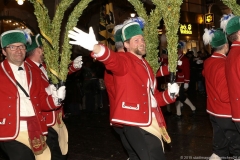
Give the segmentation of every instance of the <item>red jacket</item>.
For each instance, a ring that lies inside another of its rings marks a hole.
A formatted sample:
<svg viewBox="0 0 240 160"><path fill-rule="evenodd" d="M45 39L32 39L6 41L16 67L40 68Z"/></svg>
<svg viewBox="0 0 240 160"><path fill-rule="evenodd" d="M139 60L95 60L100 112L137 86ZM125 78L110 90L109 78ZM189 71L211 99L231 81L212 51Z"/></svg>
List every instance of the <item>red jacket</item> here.
<svg viewBox="0 0 240 160"><path fill-rule="evenodd" d="M8 61L4 60L0 65L0 97L2 97L0 103L1 110L0 115L0 141L3 141L15 139L18 135L20 127L20 100L15 78ZM47 129L45 121L45 117L41 113L41 111L54 109L56 108L53 101L52 96L48 96L45 90L45 88L42 84L41 78L39 74L36 70L24 63L24 66L26 70L27 79L29 90L29 95L36 115L39 123L39 127L43 135L47 134Z"/></svg>
<svg viewBox="0 0 240 160"><path fill-rule="evenodd" d="M215 52L211 57L205 60L204 64L204 68L202 72L202 73L205 78L206 89L207 93L207 112L212 115L214 116L221 117L231 117L231 108L229 98L228 89L225 70L226 56Z"/></svg>
<svg viewBox="0 0 240 160"><path fill-rule="evenodd" d="M56 110L48 111L43 111L42 113L46 118L46 123L48 127L51 126L55 125L57 119L60 113L62 113L63 116L63 109L64 108L60 107ZM43 85L46 89L49 85L48 77L46 77L44 73L42 71L33 61L28 58L26 58L26 61L28 65L29 65L38 71L41 76ZM78 70L80 69L76 69L73 67L73 63L71 63L69 69L69 74L70 74ZM47 67L45 66L44 66L45 68Z"/></svg>
<svg viewBox="0 0 240 160"><path fill-rule="evenodd" d="M182 65L178 65L177 68L176 78L176 82L181 83L189 83L190 79L190 66L189 59L183 54L179 55L179 56L178 60L182 61Z"/></svg>
<svg viewBox="0 0 240 160"><path fill-rule="evenodd" d="M82 68L75 69L77 68L74 68L73 64L73 60L69 65L68 70L69 70L68 75L69 75L81 69Z"/></svg>
<svg viewBox="0 0 240 160"><path fill-rule="evenodd" d="M240 42L235 42L237 41L233 42L230 50L227 57L226 64L226 75L229 93L230 103L231 104L232 116L233 121L237 121L240 122L240 88L239 90L240 81Z"/></svg>
<svg viewBox="0 0 240 160"><path fill-rule="evenodd" d="M112 51L105 47L105 53L101 57L95 58L105 64L106 69L112 71L114 79L115 95L115 101L113 107L110 108L112 114L110 118L111 123L117 124L121 124L137 126L150 126L152 119L152 109L150 101L149 76L147 70L148 69L152 80L154 84L154 88L153 92L159 106L163 106L167 104L171 103L175 101L175 99L171 99L169 95L168 96L168 91L160 92L156 89L156 81L152 70L148 63L145 59L141 60L136 56L131 53L127 52L123 53L117 53ZM144 65L143 61L145 62L146 66ZM92 58L94 55L92 52Z"/></svg>
<svg viewBox="0 0 240 160"><path fill-rule="evenodd" d="M105 70L104 75L104 81L108 95L109 100L110 108L113 108L114 107L115 95L116 94L115 91L114 82L114 78L112 72L109 70ZM111 109L110 112L110 116L111 118L114 110L115 109ZM119 53L123 53L123 54L126 52L116 52Z"/></svg>

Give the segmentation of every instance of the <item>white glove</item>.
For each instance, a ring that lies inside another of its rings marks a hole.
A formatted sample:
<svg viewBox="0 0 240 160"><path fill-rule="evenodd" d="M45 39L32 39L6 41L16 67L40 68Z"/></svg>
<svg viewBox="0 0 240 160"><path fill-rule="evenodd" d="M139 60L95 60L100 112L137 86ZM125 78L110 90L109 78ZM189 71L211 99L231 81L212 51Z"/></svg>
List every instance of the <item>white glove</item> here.
<svg viewBox="0 0 240 160"><path fill-rule="evenodd" d="M66 92L65 87L66 86L62 86L57 90L52 90L52 96L54 103L56 106L60 106L61 105L61 101L65 99Z"/></svg>
<svg viewBox="0 0 240 160"><path fill-rule="evenodd" d="M55 86L52 84L50 84L46 89L45 87L45 91L46 91L48 95L52 95L54 91L56 91L57 90Z"/></svg>
<svg viewBox="0 0 240 160"><path fill-rule="evenodd" d="M184 83L184 89L188 89L189 85L188 83Z"/></svg>
<svg viewBox="0 0 240 160"><path fill-rule="evenodd" d="M69 41L69 43L75 45L79 45L86 49L90 50L91 52L93 49L95 44L98 44L98 41L97 41L93 30L91 26L89 29L89 34L84 32L81 30L75 27L74 26L73 30L70 30L68 36L70 38L76 41Z"/></svg>
<svg viewBox="0 0 240 160"><path fill-rule="evenodd" d="M203 62L203 60L197 60L196 63L198 64L202 64Z"/></svg>
<svg viewBox="0 0 240 160"><path fill-rule="evenodd" d="M180 67L182 65L182 61L180 60L178 60L177 63Z"/></svg>
<svg viewBox="0 0 240 160"><path fill-rule="evenodd" d="M64 100L66 95L66 88L65 90L66 87L65 86L61 86L57 91L57 98L61 99L59 100Z"/></svg>
<svg viewBox="0 0 240 160"><path fill-rule="evenodd" d="M179 92L179 85L176 83L170 84L172 83L168 83L168 93L170 97L171 95L171 93L175 95L177 95Z"/></svg>
<svg viewBox="0 0 240 160"><path fill-rule="evenodd" d="M73 67L76 69L77 69L81 68L83 63L82 60L82 56L78 56L78 57L74 59L73 63Z"/></svg>

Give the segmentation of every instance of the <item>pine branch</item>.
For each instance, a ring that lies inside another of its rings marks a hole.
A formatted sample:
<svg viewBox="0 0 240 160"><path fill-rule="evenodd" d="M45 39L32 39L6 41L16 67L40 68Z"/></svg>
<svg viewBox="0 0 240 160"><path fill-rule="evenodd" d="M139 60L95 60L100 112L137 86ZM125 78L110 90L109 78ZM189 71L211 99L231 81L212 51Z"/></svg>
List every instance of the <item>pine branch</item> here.
<svg viewBox="0 0 240 160"><path fill-rule="evenodd" d="M177 64L177 57L178 59L177 51L178 37L177 33L179 28L180 10L180 7L182 3L182 0L165 0L163 1L159 1L158 6L162 9L163 17L166 28L166 36L168 43L167 50L168 48L168 55L169 68L170 72L176 72Z"/></svg>
<svg viewBox="0 0 240 160"><path fill-rule="evenodd" d="M240 5L236 3L236 0L222 0L224 4L228 6L230 8L231 8L232 11L234 15L240 16Z"/></svg>
<svg viewBox="0 0 240 160"><path fill-rule="evenodd" d="M68 71L68 64L70 63L71 49L72 45L69 44L68 32L66 32L64 36L63 48L61 56L60 69L60 75L61 79L66 80ZM81 0L75 7L71 14L70 14L66 27L66 31L72 30L73 27L77 25L78 19L81 15L83 11L88 5L92 0Z"/></svg>

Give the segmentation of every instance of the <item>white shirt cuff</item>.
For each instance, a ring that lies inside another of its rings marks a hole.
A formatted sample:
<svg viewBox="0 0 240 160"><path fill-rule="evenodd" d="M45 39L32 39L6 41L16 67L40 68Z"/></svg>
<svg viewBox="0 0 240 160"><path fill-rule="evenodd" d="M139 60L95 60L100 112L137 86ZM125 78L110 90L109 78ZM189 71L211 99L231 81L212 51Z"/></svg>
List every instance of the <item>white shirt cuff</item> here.
<svg viewBox="0 0 240 160"><path fill-rule="evenodd" d="M100 45L101 49L99 53L98 54L94 53L94 57L97 58L102 56L105 52L105 47L104 47Z"/></svg>

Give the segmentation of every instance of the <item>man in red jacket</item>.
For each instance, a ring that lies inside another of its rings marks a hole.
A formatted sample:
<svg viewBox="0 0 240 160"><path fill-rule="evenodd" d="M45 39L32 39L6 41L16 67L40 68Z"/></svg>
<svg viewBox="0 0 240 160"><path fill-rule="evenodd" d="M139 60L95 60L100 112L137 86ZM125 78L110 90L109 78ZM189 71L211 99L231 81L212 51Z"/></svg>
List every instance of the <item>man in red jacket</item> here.
<svg viewBox="0 0 240 160"><path fill-rule="evenodd" d="M69 37L76 41L70 41L70 43L79 45L93 52L90 56L105 64L106 69L111 70L114 76L115 98L114 106L110 120L112 124L123 126L123 131L128 143L132 148L132 155L130 155L130 159L139 159L148 160L153 159L160 160L164 160L165 158L163 151L162 138L169 143L171 141L166 130L166 125L160 107L175 101L175 98L170 98L170 92L176 95L178 94L179 87L176 83L172 84L168 84L168 90L160 92L156 89L156 80L153 72L149 64L143 57L146 53L145 47L145 43L140 25L136 22L129 22L122 27L122 40L124 43L124 47L128 50L124 53L117 53L110 50L106 47L97 43L92 27L90 27L89 35L75 27L73 31L69 31Z"/></svg>
<svg viewBox="0 0 240 160"><path fill-rule="evenodd" d="M0 145L4 152L8 155L9 159L14 160L24 159L31 160L51 160L51 155L46 143L46 138L47 130L45 118L42 114L42 111L52 110L60 107L59 99L65 99L65 88L55 91L48 95L46 92L46 88L43 84L39 73L32 67L27 65L24 61L26 53L26 42L25 33L20 30L9 30L1 34L1 45L2 51L6 58L0 65L0 95L2 98L0 102L1 109L0 116Z"/></svg>
<svg viewBox="0 0 240 160"><path fill-rule="evenodd" d="M230 102L232 111L232 119L235 123L237 127L239 132L240 132L240 100L240 91L238 85L239 87L240 81L240 69L239 65L240 59L240 32L240 28L239 24L240 16L236 16L232 18L227 22L226 31L228 38L232 43L226 62L226 76L228 85Z"/></svg>
<svg viewBox="0 0 240 160"><path fill-rule="evenodd" d="M203 38L205 45L209 44L208 40L212 33L213 37L210 41L210 45L214 48L214 52L210 58L206 59L204 63L203 76L205 77L205 81L207 94L207 111L209 114L210 119L213 129L213 153L209 160L221 160L221 157L230 157L230 155L236 157L240 157L240 134L237 129L232 119L231 105L230 105L228 88L227 83L225 70L226 58L227 60L226 54L228 53L229 47L227 39L225 33L221 30L210 31L210 33L206 28Z"/></svg>
<svg viewBox="0 0 240 160"><path fill-rule="evenodd" d="M66 127L62 119L63 115L63 107L61 106L56 110L50 111L52 112L46 111L42 112L42 114L46 117L46 121L48 129L47 141L46 141L50 149L51 153L51 160L63 160L67 159L68 145L68 132ZM44 62L44 55L42 43L40 34L35 35L37 36L31 36L31 44L27 44L27 56L26 61L29 65L37 70L41 76L43 83L46 88L50 85L49 90L50 90L55 87L54 86L49 84L49 80L46 69L46 66ZM69 70L69 74L70 74L80 69L82 65L82 58L83 57L79 56L70 64Z"/></svg>
<svg viewBox="0 0 240 160"><path fill-rule="evenodd" d="M191 109L194 115L196 108L188 98L186 97L185 92L188 88L189 87L190 75L190 67L189 60L183 53L183 49L184 45L183 42L179 42L178 45L178 63L176 77L176 82L181 85L180 86L179 96L177 99L176 104L175 102L176 108L176 112L177 110L176 116L177 118L181 118L182 116L181 112L181 108L183 105L183 103L187 104Z"/></svg>
<svg viewBox="0 0 240 160"><path fill-rule="evenodd" d="M109 99L110 109L110 117L111 119L114 109L115 111L114 107L116 107L115 104L115 95L114 78L112 72L108 70L105 70L104 79L105 84ZM124 44L123 44L121 36L122 36L122 26L123 26L122 24L114 27L114 32L115 32L114 36L115 44L115 48L116 52L123 53L125 52L124 48ZM129 156L135 153L132 153L132 151L131 147L128 143L126 137L124 136L123 127L121 126L115 126L113 123L113 128L120 137L121 141Z"/></svg>

